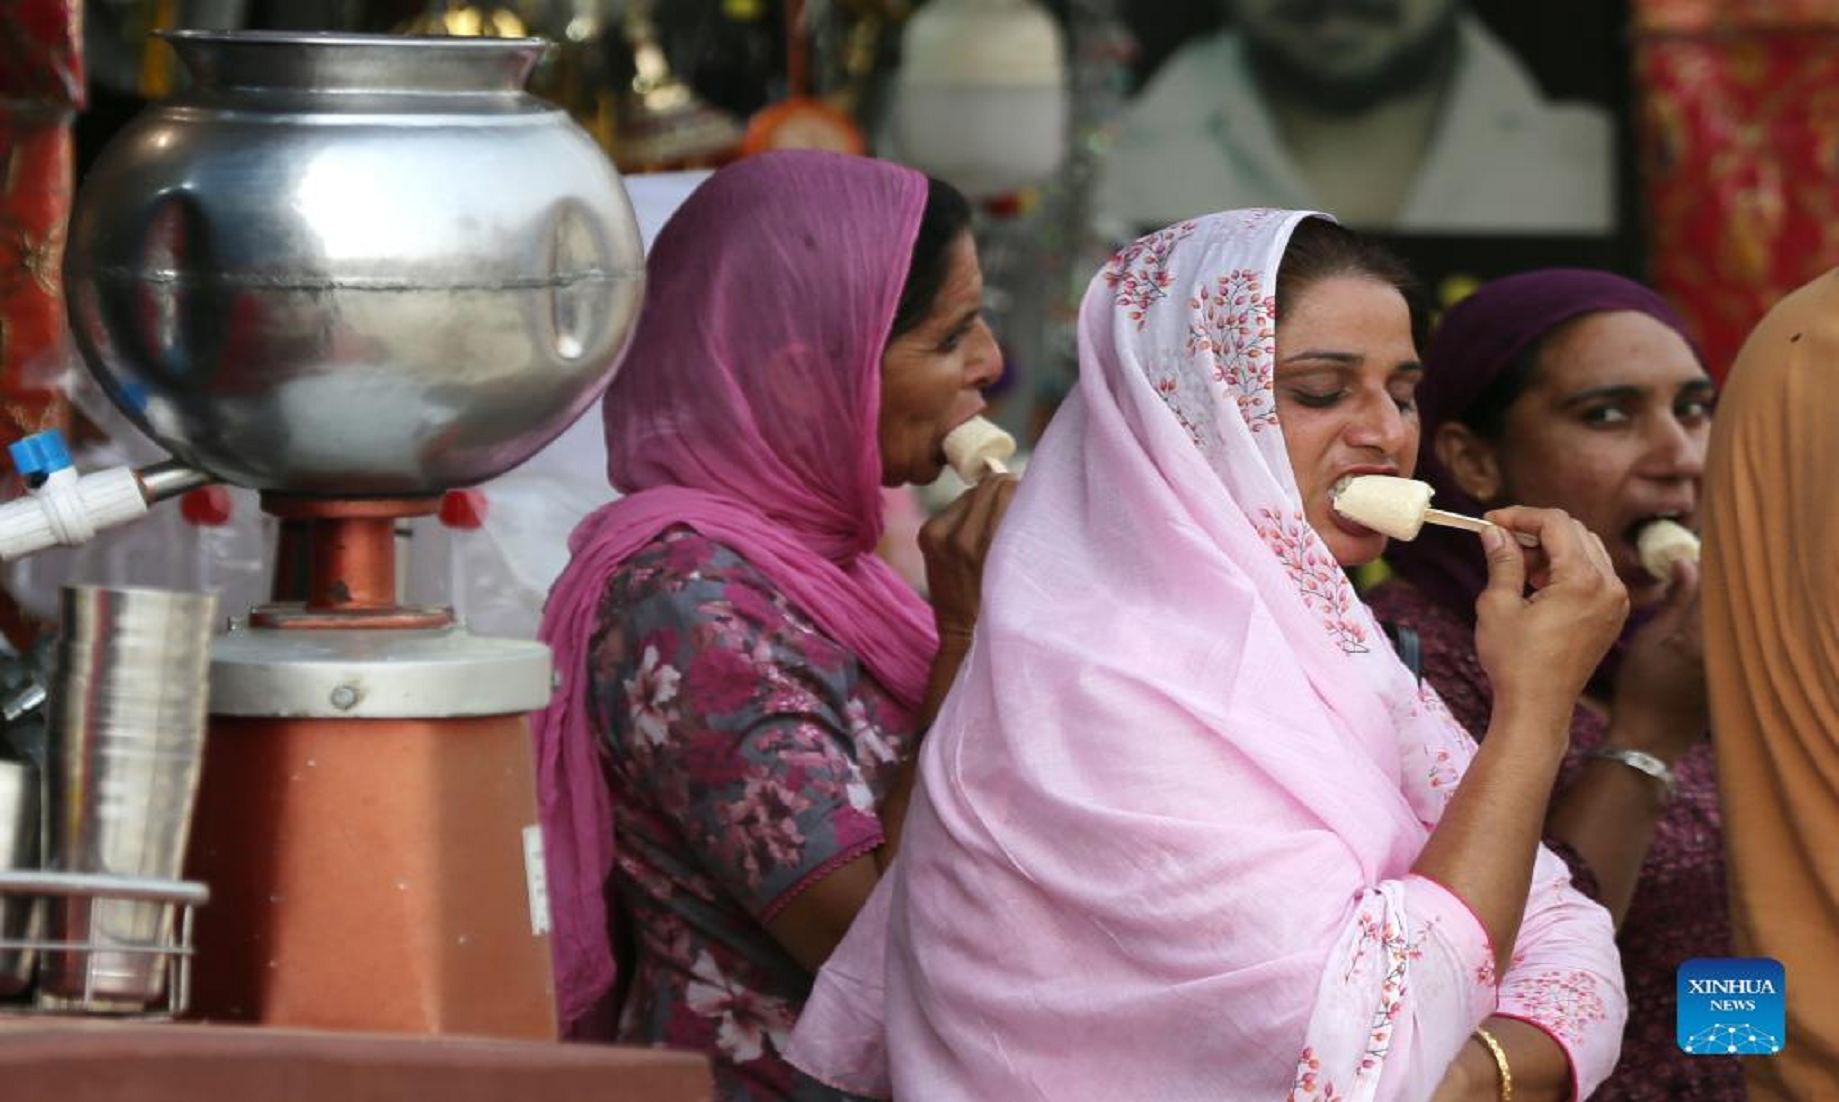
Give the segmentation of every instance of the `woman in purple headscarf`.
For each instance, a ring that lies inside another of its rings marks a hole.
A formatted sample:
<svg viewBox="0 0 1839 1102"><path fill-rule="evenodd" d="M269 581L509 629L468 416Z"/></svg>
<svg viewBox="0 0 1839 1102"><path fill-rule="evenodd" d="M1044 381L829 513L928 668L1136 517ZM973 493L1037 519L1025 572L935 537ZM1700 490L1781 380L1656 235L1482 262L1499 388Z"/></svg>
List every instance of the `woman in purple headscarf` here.
<svg viewBox="0 0 1839 1102"><path fill-rule="evenodd" d="M1489 283L1447 312L1429 347L1419 398L1422 426L1418 477L1432 482L1440 508L1478 513L1506 503L1562 508L1604 539L1636 609L1629 631L1604 663L1575 711L1570 750L1555 789L1544 841L1571 864L1574 884L1606 906L1618 923L1631 1012L1621 1062L1595 1098L1625 1102L1741 1099L1741 1074L1734 1059L1686 1056L1675 1040L1675 973L1684 959L1729 955L1731 944L1697 605L1697 566L1678 563L1669 579L1654 579L1641 566L1635 536L1647 524L1665 516L1695 529L1715 389L1678 315L1643 285L1605 272L1557 269L1525 273ZM1493 696L1474 644L1475 600L1486 584L1486 564L1472 535L1428 528L1414 544L1395 544L1388 557L1398 576L1366 596L1378 619L1408 630L1404 648L1421 647L1421 670L1472 733L1484 734Z"/></svg>
<svg viewBox="0 0 1839 1102"><path fill-rule="evenodd" d="M897 841L916 745L962 659L979 606L982 559L1015 485L1008 477L986 479L922 531L932 608L876 557L884 488L937 478L945 434L983 409L982 393L1000 374L1000 355L981 314L982 284L965 200L949 187L894 164L830 154L782 151L747 159L711 176L665 225L649 258L647 299L634 345L604 401L610 481L624 496L590 516L571 537L572 562L550 593L541 635L555 650L561 688L533 725L552 908L558 1004L565 1035L702 1049L713 1059L720 1102L836 1097L797 1076L779 1052L821 966L873 888Z"/></svg>

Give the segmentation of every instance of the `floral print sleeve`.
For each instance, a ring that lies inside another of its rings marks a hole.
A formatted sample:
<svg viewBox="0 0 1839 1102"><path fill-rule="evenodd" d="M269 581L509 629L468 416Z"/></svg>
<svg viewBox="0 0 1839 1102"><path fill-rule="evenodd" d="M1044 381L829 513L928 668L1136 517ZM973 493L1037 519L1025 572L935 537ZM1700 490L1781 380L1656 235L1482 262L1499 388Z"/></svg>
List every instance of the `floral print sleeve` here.
<svg viewBox="0 0 1839 1102"><path fill-rule="evenodd" d="M589 660L615 806L617 911L635 946L620 963L633 986L623 1008L620 1039L703 1049L715 1057L718 1097L725 1102L811 1097L777 1053L813 981L762 926L810 885L883 842L878 808L914 738L915 721L862 671L854 655L820 632L767 578L731 550L688 529L673 529L628 559L610 582Z"/></svg>
<svg viewBox="0 0 1839 1102"><path fill-rule="evenodd" d="M771 584L724 548L690 534L668 541L661 555L639 556L616 597L623 611L620 636L598 647L597 683L610 720L613 755L629 788L667 814L706 872L757 919L766 921L812 880L882 842L871 776L894 764L893 750L879 734L862 704L850 700L844 684L857 676L852 658L803 622Z"/></svg>
<svg viewBox="0 0 1839 1102"><path fill-rule="evenodd" d="M1319 981L1294 1079L1283 1102L1338 1102L1355 1097L1428 1097L1474 1026L1495 1010L1497 990L1493 970L1493 949L1480 922L1458 897L1433 880L1415 874L1378 883L1361 894ZM1351 1077L1333 1077L1329 1068L1352 1069Z"/></svg>
<svg viewBox="0 0 1839 1102"><path fill-rule="evenodd" d="M1510 966L1502 980L1498 1015L1523 1020L1542 1029L1566 1052L1572 1072L1574 1101L1588 1097L1612 1072L1620 1055L1628 1005L1619 958L1600 947L1613 944L1613 926L1606 911L1574 889L1565 862L1541 845L1535 865L1529 899Z"/></svg>

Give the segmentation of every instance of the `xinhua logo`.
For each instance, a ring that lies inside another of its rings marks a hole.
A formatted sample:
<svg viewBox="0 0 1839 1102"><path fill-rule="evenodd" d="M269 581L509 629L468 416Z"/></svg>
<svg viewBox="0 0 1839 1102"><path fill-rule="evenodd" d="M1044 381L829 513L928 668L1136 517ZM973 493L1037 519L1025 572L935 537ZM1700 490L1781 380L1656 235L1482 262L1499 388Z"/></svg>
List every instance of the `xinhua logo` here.
<svg viewBox="0 0 1839 1102"><path fill-rule="evenodd" d="M1705 958L1686 961L1678 968L1676 1042L1684 1052L1696 1055L1769 1055L1780 1051L1785 1043L1785 972L1779 961L1766 958Z"/></svg>

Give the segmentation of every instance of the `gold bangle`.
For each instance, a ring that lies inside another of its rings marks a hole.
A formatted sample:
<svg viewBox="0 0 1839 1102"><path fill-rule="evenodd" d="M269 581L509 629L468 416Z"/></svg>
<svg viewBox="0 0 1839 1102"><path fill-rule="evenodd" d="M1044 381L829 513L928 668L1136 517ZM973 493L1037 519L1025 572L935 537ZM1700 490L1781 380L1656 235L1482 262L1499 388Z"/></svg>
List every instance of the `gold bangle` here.
<svg viewBox="0 0 1839 1102"><path fill-rule="evenodd" d="M1512 1102L1512 1075L1509 1060L1503 1047L1491 1033L1483 1028L1477 1027L1474 1031L1474 1036L1481 1040L1491 1053L1497 1067L1499 1080L1499 1102Z"/></svg>

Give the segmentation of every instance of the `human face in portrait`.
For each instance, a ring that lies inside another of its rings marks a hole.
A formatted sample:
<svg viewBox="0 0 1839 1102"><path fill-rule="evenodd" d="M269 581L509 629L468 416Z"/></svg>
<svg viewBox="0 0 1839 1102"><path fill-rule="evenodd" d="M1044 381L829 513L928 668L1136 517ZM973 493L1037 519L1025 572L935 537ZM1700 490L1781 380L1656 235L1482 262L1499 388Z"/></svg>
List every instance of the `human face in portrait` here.
<svg viewBox="0 0 1839 1102"><path fill-rule="evenodd" d="M1248 54L1262 83L1273 92L1325 110L1356 112L1445 76L1455 48L1458 0L1228 0L1227 9L1249 45Z"/></svg>
<svg viewBox="0 0 1839 1102"><path fill-rule="evenodd" d="M1641 568L1635 539L1642 526L1659 517L1670 517L1695 530L1715 389L1687 342L1674 330L1642 312L1622 311L1585 315L1546 336L1530 383L1507 409L1498 441L1484 441L1460 425L1442 425L1435 443L1439 458L1467 493L1490 506L1516 504L1564 509L1603 539L1636 607L1661 600L1667 587Z"/></svg>
<svg viewBox="0 0 1839 1102"><path fill-rule="evenodd" d="M1423 374L1405 297L1391 285L1361 274L1325 278L1303 289L1278 319L1274 378L1279 422L1306 517L1342 566L1371 562L1384 551L1387 537L1337 514L1332 505L1334 488L1342 479L1361 474L1410 475L1415 467L1420 430L1414 392Z"/></svg>
<svg viewBox="0 0 1839 1102"><path fill-rule="evenodd" d="M983 412L982 392L999 380L1003 357L983 316L983 279L973 238L967 232L952 245L948 273L925 319L888 343L883 355L878 435L885 485L926 484L939 477L945 465L942 440L952 429Z"/></svg>

